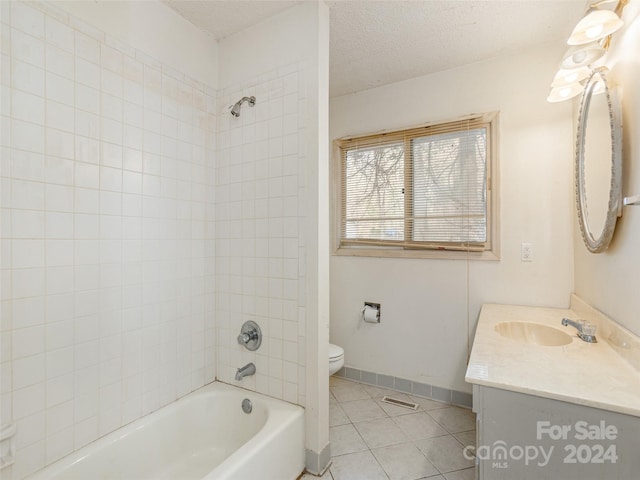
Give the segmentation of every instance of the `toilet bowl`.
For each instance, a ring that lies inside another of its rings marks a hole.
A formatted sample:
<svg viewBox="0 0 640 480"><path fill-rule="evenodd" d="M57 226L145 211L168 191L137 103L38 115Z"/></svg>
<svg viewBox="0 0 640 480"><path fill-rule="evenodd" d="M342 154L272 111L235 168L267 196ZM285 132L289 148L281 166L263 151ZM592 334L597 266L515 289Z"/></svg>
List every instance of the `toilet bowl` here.
<svg viewBox="0 0 640 480"><path fill-rule="evenodd" d="M329 344L329 375L331 376L337 372L343 367L344 363L344 351L342 347L333 344Z"/></svg>

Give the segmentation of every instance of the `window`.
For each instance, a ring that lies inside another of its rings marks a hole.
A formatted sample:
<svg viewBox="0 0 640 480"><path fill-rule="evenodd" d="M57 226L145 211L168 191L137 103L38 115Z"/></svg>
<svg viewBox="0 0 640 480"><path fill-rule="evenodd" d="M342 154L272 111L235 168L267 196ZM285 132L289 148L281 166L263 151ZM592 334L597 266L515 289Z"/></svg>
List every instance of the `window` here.
<svg viewBox="0 0 640 480"><path fill-rule="evenodd" d="M496 152L497 114L488 114L448 123L435 124L399 131L336 140L335 185L339 186L336 193L335 224L336 253L350 255L403 256L460 256L463 251L465 259L470 254L478 258L497 258L497 217L495 179L492 173L496 168Z"/></svg>

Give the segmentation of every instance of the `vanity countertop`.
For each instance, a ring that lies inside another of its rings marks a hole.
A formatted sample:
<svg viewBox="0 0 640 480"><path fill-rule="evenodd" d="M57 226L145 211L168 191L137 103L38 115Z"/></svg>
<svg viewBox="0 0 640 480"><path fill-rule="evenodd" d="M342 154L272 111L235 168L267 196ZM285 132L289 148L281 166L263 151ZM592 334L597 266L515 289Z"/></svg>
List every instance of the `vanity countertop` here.
<svg viewBox="0 0 640 480"><path fill-rule="evenodd" d="M575 328L561 326L561 320L565 317L573 319L586 318L582 311L567 309L486 304L482 307L465 379L469 383L486 386L579 404L640 417L640 372L611 346L607 340L613 337L608 333L610 326L604 325L602 332L599 324L597 333L598 343L587 343L577 337ZM503 337L495 331L496 324L508 321L531 322L553 327L572 336L571 344L559 346L545 346L535 345Z"/></svg>

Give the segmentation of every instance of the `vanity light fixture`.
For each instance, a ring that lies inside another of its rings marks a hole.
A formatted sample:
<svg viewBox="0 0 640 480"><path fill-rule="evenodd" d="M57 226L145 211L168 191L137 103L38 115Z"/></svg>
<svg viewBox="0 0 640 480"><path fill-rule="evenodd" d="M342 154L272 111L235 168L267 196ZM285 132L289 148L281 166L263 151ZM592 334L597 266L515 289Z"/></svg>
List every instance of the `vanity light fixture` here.
<svg viewBox="0 0 640 480"><path fill-rule="evenodd" d="M547 99L548 102L553 103L564 101L574 97L582 93L584 87L580 82L577 82L564 86L552 87L551 91Z"/></svg>
<svg viewBox="0 0 640 480"><path fill-rule="evenodd" d="M584 81L590 74L590 66L604 55L609 47L612 34L622 27L623 21L619 18L623 10L630 0L601 0L591 4L585 15L574 28L567 42L571 46L563 56L560 65L560 70L555 76L551 86L551 91L547 99L550 102L558 102L572 98L580 94L584 89ZM600 9L602 5L618 1L614 10ZM566 71L577 71L575 79ZM583 72L586 67L589 73Z"/></svg>
<svg viewBox="0 0 640 480"><path fill-rule="evenodd" d="M560 69L555 76L553 81L551 85L553 87L560 87L572 84L577 82L581 82L590 76L591 72L588 67L585 66L580 68L574 69Z"/></svg>
<svg viewBox="0 0 640 480"><path fill-rule="evenodd" d="M606 51L598 42L592 42L584 45L574 46L568 49L562 59L560 66L563 69L574 69L588 66L593 63L604 55Z"/></svg>
<svg viewBox="0 0 640 480"><path fill-rule="evenodd" d="M620 1L616 11L606 10L599 9L599 6L606 3L612 3L616 0L603 0L592 4L584 18L580 20L572 32L570 37L567 42L570 45L580 45L601 39L610 35L622 27L623 23L619 16L618 8L621 11L624 6L629 2L625 0Z"/></svg>

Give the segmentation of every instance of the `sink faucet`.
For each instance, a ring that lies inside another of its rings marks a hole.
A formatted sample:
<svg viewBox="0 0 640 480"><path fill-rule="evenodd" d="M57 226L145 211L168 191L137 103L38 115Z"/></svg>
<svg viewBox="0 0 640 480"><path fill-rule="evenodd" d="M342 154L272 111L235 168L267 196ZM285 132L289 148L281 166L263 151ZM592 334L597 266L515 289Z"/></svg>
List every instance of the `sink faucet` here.
<svg viewBox="0 0 640 480"><path fill-rule="evenodd" d="M243 377L248 376L254 375L256 372L256 368L254 364L253 363L249 363L246 365L238 369L235 376L235 380L239 381L243 379Z"/></svg>
<svg viewBox="0 0 640 480"><path fill-rule="evenodd" d="M563 318L561 322L563 326L571 325L578 330L578 337L584 341L590 343L598 343L595 335L596 330L596 326L590 322L585 320L580 320L574 321L567 318Z"/></svg>

